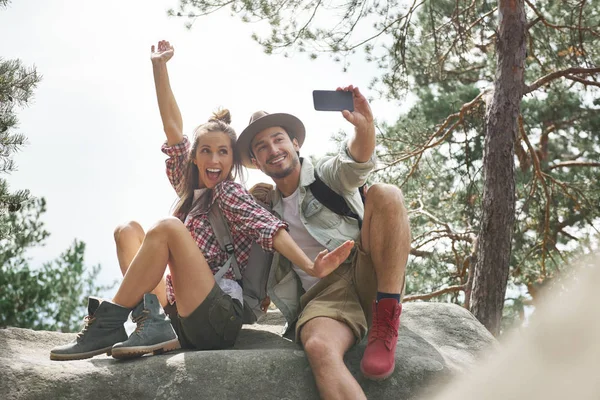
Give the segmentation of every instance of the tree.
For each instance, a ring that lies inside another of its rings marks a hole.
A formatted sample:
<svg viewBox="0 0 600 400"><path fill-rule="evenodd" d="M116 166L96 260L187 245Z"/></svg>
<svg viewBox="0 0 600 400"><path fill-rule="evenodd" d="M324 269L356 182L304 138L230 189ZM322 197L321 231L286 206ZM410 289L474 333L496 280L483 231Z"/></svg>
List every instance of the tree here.
<svg viewBox="0 0 600 400"><path fill-rule="evenodd" d="M512 234L515 216L515 197L514 154L515 140L518 136L518 121L524 86L524 75L526 51L526 19L523 1L499 0L498 12L499 16L496 44L497 62L494 91L489 104L486 109L485 123L486 127L483 166L484 181L482 219L478 243L471 298L471 311L492 333L499 334L501 318L508 279L511 251Z"/></svg>
<svg viewBox="0 0 600 400"><path fill-rule="evenodd" d="M408 293L427 290L433 293L412 296L413 300L437 297L462 302L493 332L498 334L506 284L510 281L510 313L521 313L523 304L536 297L539 288L559 281L563 259L594 246L593 237L599 216L599 104L600 11L587 1L538 2L430 1L403 3L396 1L377 2L263 1L258 3L239 1L180 1L180 10L170 14L196 18L227 6L246 21L268 20L270 32L253 35L267 53L306 52L313 58L325 52L348 68L353 54L359 49L382 70L371 85L387 98L398 99L409 89L419 96L416 106L392 126L381 125L379 155L384 164L377 174L380 179L402 186L410 202L415 237L411 270L418 287L409 282ZM494 141L503 139L499 160ZM504 218L505 223L491 224L490 216ZM517 39L518 47L505 47L511 38ZM506 114L497 108L499 104L511 105ZM529 20L523 29L510 24ZM492 182L505 187L494 191ZM516 218L515 230L511 228L511 218ZM513 57L511 68L503 64ZM501 245L501 256L493 253ZM487 297L491 290L495 294L493 300Z"/></svg>
<svg viewBox="0 0 600 400"><path fill-rule="evenodd" d="M26 140L25 135L14 132L18 124L18 120L16 116L16 108L24 106L30 102L34 89L41 78L34 68L25 68L19 60L4 60L0 57L0 173L5 174L15 170L15 166L11 156L23 146ZM16 211L24 201L30 196L27 190L21 190L14 193L10 192L6 179L0 177L0 216L10 211ZM0 224L0 239L6 235L6 227ZM3 2L0 6L7 4Z"/></svg>
<svg viewBox="0 0 600 400"><path fill-rule="evenodd" d="M84 294L92 295L109 288L95 285L94 281L100 271L100 266L96 266L89 270L84 267L85 244L77 240L55 261L44 263L41 267L31 268L25 254L29 248L42 245L49 234L43 227L40 217L46 210L44 199L31 199L28 190L22 190L12 193L5 178L0 177L0 327L13 326L26 328L71 331L78 329L79 319L84 313ZM5 60L0 57L0 173L5 174L15 170L15 166L11 156L26 143L25 135L15 132L18 125L16 109L30 104L34 90L41 79L34 67L30 68L23 66L20 60ZM9 0L0 0L0 8L8 6Z"/></svg>
<svg viewBox="0 0 600 400"><path fill-rule="evenodd" d="M100 269L99 265L89 269L84 266L85 243L77 240L54 261L44 263L41 267L31 268L26 257L26 251L35 246L41 246L49 235L39 217L47 210L44 198L26 202L19 211L0 216L0 224L9 227L11 234L0 240L0 312L0 327L13 326L41 330L59 330L65 332L75 331L80 328L81 318L85 313L87 295L95 295L111 287L105 286L96 286L95 281Z"/></svg>

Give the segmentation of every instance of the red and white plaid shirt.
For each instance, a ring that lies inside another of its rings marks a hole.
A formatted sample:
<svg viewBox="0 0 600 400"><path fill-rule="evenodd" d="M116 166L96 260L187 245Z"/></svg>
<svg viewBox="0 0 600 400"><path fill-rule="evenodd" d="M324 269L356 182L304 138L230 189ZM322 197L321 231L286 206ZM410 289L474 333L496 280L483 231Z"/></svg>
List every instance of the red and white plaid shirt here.
<svg viewBox="0 0 600 400"><path fill-rule="evenodd" d="M208 209L216 202L228 223L233 243L235 257L242 273L247 265L252 243L256 241L266 251L273 252L273 238L279 229L287 228L287 224L277 218L256 203L254 199L243 186L238 183L226 180L220 183L213 189L209 206L204 211L187 218L185 224L204 256L214 275L228 259L227 253L221 249L208 219ZM176 191L183 177L183 168L189 154L190 142L185 136L183 141L173 146L163 145L161 150L170 157L166 161L166 170L168 178ZM172 305L175 301L175 295L170 274L166 278L167 298ZM236 280L231 269L225 273L224 278ZM182 221L186 216L177 215Z"/></svg>

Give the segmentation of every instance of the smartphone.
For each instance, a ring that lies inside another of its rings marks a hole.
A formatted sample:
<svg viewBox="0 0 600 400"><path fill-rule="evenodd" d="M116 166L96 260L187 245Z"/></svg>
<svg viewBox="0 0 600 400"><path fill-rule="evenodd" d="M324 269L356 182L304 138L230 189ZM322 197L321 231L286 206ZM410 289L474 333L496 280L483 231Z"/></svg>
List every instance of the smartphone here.
<svg viewBox="0 0 600 400"><path fill-rule="evenodd" d="M337 91L315 90L314 89L313 94L314 109L320 111L340 111L347 110L351 112L354 111L353 94L349 91Z"/></svg>

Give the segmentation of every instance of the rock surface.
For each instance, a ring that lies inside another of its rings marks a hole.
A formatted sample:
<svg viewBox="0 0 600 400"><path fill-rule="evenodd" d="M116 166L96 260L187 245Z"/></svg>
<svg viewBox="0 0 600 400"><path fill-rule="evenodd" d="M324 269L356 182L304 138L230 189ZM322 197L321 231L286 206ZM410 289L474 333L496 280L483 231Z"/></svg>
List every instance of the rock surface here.
<svg viewBox="0 0 600 400"><path fill-rule="evenodd" d="M0 330L0 398L5 400L20 399L210 399L317 399L318 394L307 359L300 346L279 336L283 323L279 313L271 313L261 324L245 326L234 349L217 351L181 351L126 361L118 361L104 355L87 360L62 362L49 360L49 350L56 345L72 341L76 334L69 334L11 328ZM495 345L496 341L482 325L467 311L457 305L438 303L408 303L404 305L396 357L396 369L392 376L384 382L372 382L362 376L359 367L366 341L348 351L345 362L370 399L416 399L433 392L458 374L472 368L483 350Z"/></svg>

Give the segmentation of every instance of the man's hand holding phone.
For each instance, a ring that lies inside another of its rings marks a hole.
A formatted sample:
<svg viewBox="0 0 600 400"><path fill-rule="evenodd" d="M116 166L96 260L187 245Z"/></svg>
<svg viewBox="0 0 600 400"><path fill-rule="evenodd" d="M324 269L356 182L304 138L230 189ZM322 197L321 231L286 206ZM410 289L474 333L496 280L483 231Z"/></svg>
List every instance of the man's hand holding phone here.
<svg viewBox="0 0 600 400"><path fill-rule="evenodd" d="M358 130L367 129L373 124L373 115L367 100L357 87L352 85L345 87L338 87L336 91L327 91L317 90L313 91L313 99L315 110L322 111L341 111L344 118L355 126Z"/></svg>

